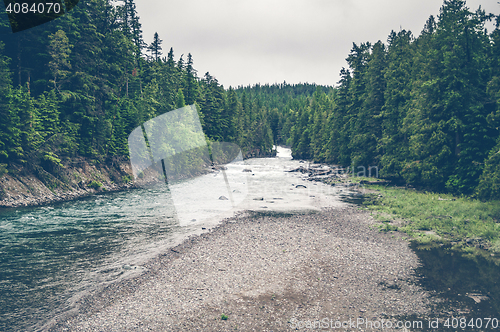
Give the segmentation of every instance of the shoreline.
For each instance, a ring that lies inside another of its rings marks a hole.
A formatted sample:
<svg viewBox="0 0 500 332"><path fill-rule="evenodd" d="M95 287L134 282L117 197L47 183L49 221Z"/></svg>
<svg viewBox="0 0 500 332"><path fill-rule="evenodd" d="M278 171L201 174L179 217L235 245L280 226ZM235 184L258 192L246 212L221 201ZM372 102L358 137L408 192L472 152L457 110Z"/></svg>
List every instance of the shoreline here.
<svg viewBox="0 0 500 332"><path fill-rule="evenodd" d="M401 316L436 317L439 313L430 310L437 299L417 285L417 277L412 273L419 263L416 254L410 249L408 241L372 228L377 222L366 212L352 206L343 206L308 214L252 213L246 212L237 217L226 219L219 225L205 233L187 239L179 245L145 264L146 272L139 276L110 285L80 301L79 313L74 316L54 318L43 330L56 331L166 331L204 330L283 331L290 330L291 321L319 320L324 318L339 319L360 318L378 320Z"/></svg>
<svg viewBox="0 0 500 332"><path fill-rule="evenodd" d="M94 164L87 158L78 158L52 172L48 171L37 165L22 166L14 165L11 170L0 178L0 210L6 210L11 208L43 206L56 203L74 200L96 194L126 190L138 187L130 181L132 172L128 161L124 159L118 159L106 165Z"/></svg>
<svg viewBox="0 0 500 332"><path fill-rule="evenodd" d="M99 164L94 162L89 158L79 157L71 161L66 161L64 166L50 172L38 165L23 166L19 165L13 165L10 171L0 176L0 210L23 207L35 207L76 200L94 195L140 188L160 182L158 175L154 170L149 169L144 172L144 178L134 179L130 162L125 157L121 157L107 163ZM259 150L252 150L245 154L244 160L275 157L276 151L270 154L263 153ZM216 171L220 166L205 167L199 175Z"/></svg>

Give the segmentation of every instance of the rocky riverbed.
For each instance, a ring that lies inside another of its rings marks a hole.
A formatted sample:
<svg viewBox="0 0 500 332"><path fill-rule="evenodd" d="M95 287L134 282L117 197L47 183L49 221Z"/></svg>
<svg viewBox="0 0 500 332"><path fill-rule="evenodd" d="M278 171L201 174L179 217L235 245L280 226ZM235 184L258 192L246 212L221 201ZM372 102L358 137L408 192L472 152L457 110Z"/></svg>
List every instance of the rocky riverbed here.
<svg viewBox="0 0 500 332"><path fill-rule="evenodd" d="M144 266L146 272L140 277L115 284L85 299L81 311L77 316L54 319L49 326L54 331L266 331L287 331L314 321L330 322L362 319L376 321L391 319L395 322L402 317L417 317L423 321L438 314L430 308L437 300L419 286L413 272L419 263L417 257L409 247L406 240L374 229L375 222L368 213L351 206L324 209L314 213L288 215L276 213L247 212L235 218L227 219L219 226L202 235L194 236Z"/></svg>

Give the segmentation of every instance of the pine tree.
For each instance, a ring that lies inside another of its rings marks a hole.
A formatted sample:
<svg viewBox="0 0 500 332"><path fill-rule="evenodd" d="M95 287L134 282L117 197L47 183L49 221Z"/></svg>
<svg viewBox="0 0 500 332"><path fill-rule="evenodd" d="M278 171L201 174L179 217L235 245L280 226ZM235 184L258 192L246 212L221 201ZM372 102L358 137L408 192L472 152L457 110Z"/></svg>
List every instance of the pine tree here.
<svg viewBox="0 0 500 332"><path fill-rule="evenodd" d="M236 92L230 87L227 93L226 104L223 110L222 117L226 125L224 129L223 135L223 141L228 142L232 142L236 141L237 125L237 118L239 111L239 103Z"/></svg>
<svg viewBox="0 0 500 332"><path fill-rule="evenodd" d="M368 148L364 145L369 137L370 133L366 133L364 130L366 119L362 119L364 114L363 110L366 91L367 80L366 75L369 58L369 51L371 47L371 43L363 43L358 46L353 42L353 47L347 59L350 68L352 73L352 80L349 87L350 103L346 120L347 130L350 136L349 145L348 145L351 152L350 161L355 166L365 166L369 158L367 154Z"/></svg>
<svg viewBox="0 0 500 332"><path fill-rule="evenodd" d="M58 81L64 80L70 72L71 66L69 59L71 52L71 46L67 37L64 31L58 30L57 32L49 36L50 41L49 46L49 54L52 58L49 63L49 67L53 75L53 79L54 89L59 90Z"/></svg>
<svg viewBox="0 0 500 332"><path fill-rule="evenodd" d="M186 102L188 105L193 104L198 99L199 95L199 89L196 75L196 71L193 67L193 59L191 53L188 54L186 69L184 88L185 87L184 91L185 91ZM215 83L213 79L206 83L209 84ZM218 84L215 79L216 86Z"/></svg>
<svg viewBox="0 0 500 332"><path fill-rule="evenodd" d="M365 81L365 89L362 106L358 111L357 117L354 123L354 132L352 136L355 142L352 147L356 146L355 155L352 156L353 164L368 167L374 165L378 165L379 161L378 144L381 137L381 111L385 102L384 97L386 86L384 75L386 64L386 53L384 44L380 41L373 45L373 46L366 65L366 71L363 78Z"/></svg>
<svg viewBox="0 0 500 332"><path fill-rule="evenodd" d="M204 77L203 81L205 84L205 88L203 92L203 100L200 105L204 120L204 130L206 134L211 140L222 141L223 139L224 132L227 128L229 118L223 118L222 114L225 104L223 88L219 85L217 80L207 72ZM193 100L192 99L188 101L187 97L186 99L187 103Z"/></svg>
<svg viewBox="0 0 500 332"><path fill-rule="evenodd" d="M329 130L331 134L329 142L329 156L327 156L328 160L346 166L351 164L351 155L349 149L349 143L351 134L350 129L351 116L349 113L349 106L351 103L350 87L352 80L351 72L345 68L341 68L341 77L335 98L335 106L333 111L333 115L330 120Z"/></svg>
<svg viewBox="0 0 500 332"><path fill-rule="evenodd" d="M139 64L141 63L141 59L142 51L146 46L142 36L141 24L139 20L139 16L137 14L136 6L133 0L126 0L126 7L129 14L130 20L130 27L132 40L135 47L134 51L136 63Z"/></svg>
<svg viewBox="0 0 500 332"><path fill-rule="evenodd" d="M30 155L35 149L35 134L36 112L33 99L29 93L27 87L19 87L13 91L11 101L9 108L19 117L15 120L19 121L14 125L17 127L16 134L19 133L19 141L17 142L18 146L13 147L13 150L15 150L20 161L26 162Z"/></svg>
<svg viewBox="0 0 500 332"><path fill-rule="evenodd" d="M19 130L17 126L19 120L18 115L11 106L12 92L11 74L8 67L10 59L2 55L1 56L4 46L0 41L0 118L2 119L0 122L0 163L6 163L20 156L22 150L20 150Z"/></svg>
<svg viewBox="0 0 500 332"><path fill-rule="evenodd" d="M381 115L382 136L380 140L379 147L381 155L380 165L381 165L380 175L390 179L401 180L401 173L408 155L408 135L404 129L403 120L405 119L411 98L413 58L414 58L412 43L413 39L411 32L403 30L398 33L392 32L389 37L389 43L387 55L387 68L385 72L386 88L384 96L385 102L382 108Z"/></svg>
<svg viewBox="0 0 500 332"><path fill-rule="evenodd" d="M41 136L43 140L45 140L50 137L56 134L60 131L59 112L59 102L58 98L54 89L49 92L41 95L38 97L35 103L38 115L36 130Z"/></svg>
<svg viewBox="0 0 500 332"><path fill-rule="evenodd" d="M162 49L161 45L163 41L159 38L159 36L157 32L155 32L154 37L152 42L148 48L148 50L151 54L151 56L154 60L155 61L159 61L160 58L162 53L161 51Z"/></svg>
<svg viewBox="0 0 500 332"><path fill-rule="evenodd" d="M176 100L176 110L177 108L181 108L185 106L186 106L185 100L183 92L184 91L180 88L177 93Z"/></svg>

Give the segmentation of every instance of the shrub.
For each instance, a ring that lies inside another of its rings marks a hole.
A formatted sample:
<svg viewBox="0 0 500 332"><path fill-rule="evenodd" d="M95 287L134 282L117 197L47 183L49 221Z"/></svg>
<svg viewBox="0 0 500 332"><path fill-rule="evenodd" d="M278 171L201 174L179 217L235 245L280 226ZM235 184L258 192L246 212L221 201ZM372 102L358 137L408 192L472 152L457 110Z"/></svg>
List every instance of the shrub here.
<svg viewBox="0 0 500 332"><path fill-rule="evenodd" d="M122 182L124 183L128 183L132 181L132 178L128 175L124 175L126 176L122 176Z"/></svg>
<svg viewBox="0 0 500 332"><path fill-rule="evenodd" d="M101 182L93 180L92 182L88 184L88 187L92 188L97 190L98 189L102 188L103 186Z"/></svg>

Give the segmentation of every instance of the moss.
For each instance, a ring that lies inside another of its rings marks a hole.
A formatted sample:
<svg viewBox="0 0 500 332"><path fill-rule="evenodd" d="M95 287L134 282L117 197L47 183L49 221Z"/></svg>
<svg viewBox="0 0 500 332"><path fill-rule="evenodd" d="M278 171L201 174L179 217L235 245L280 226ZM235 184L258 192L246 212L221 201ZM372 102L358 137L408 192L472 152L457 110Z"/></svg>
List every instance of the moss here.
<svg viewBox="0 0 500 332"><path fill-rule="evenodd" d="M122 176L122 182L124 183L128 183L132 181L132 179L129 175L126 175Z"/></svg>

